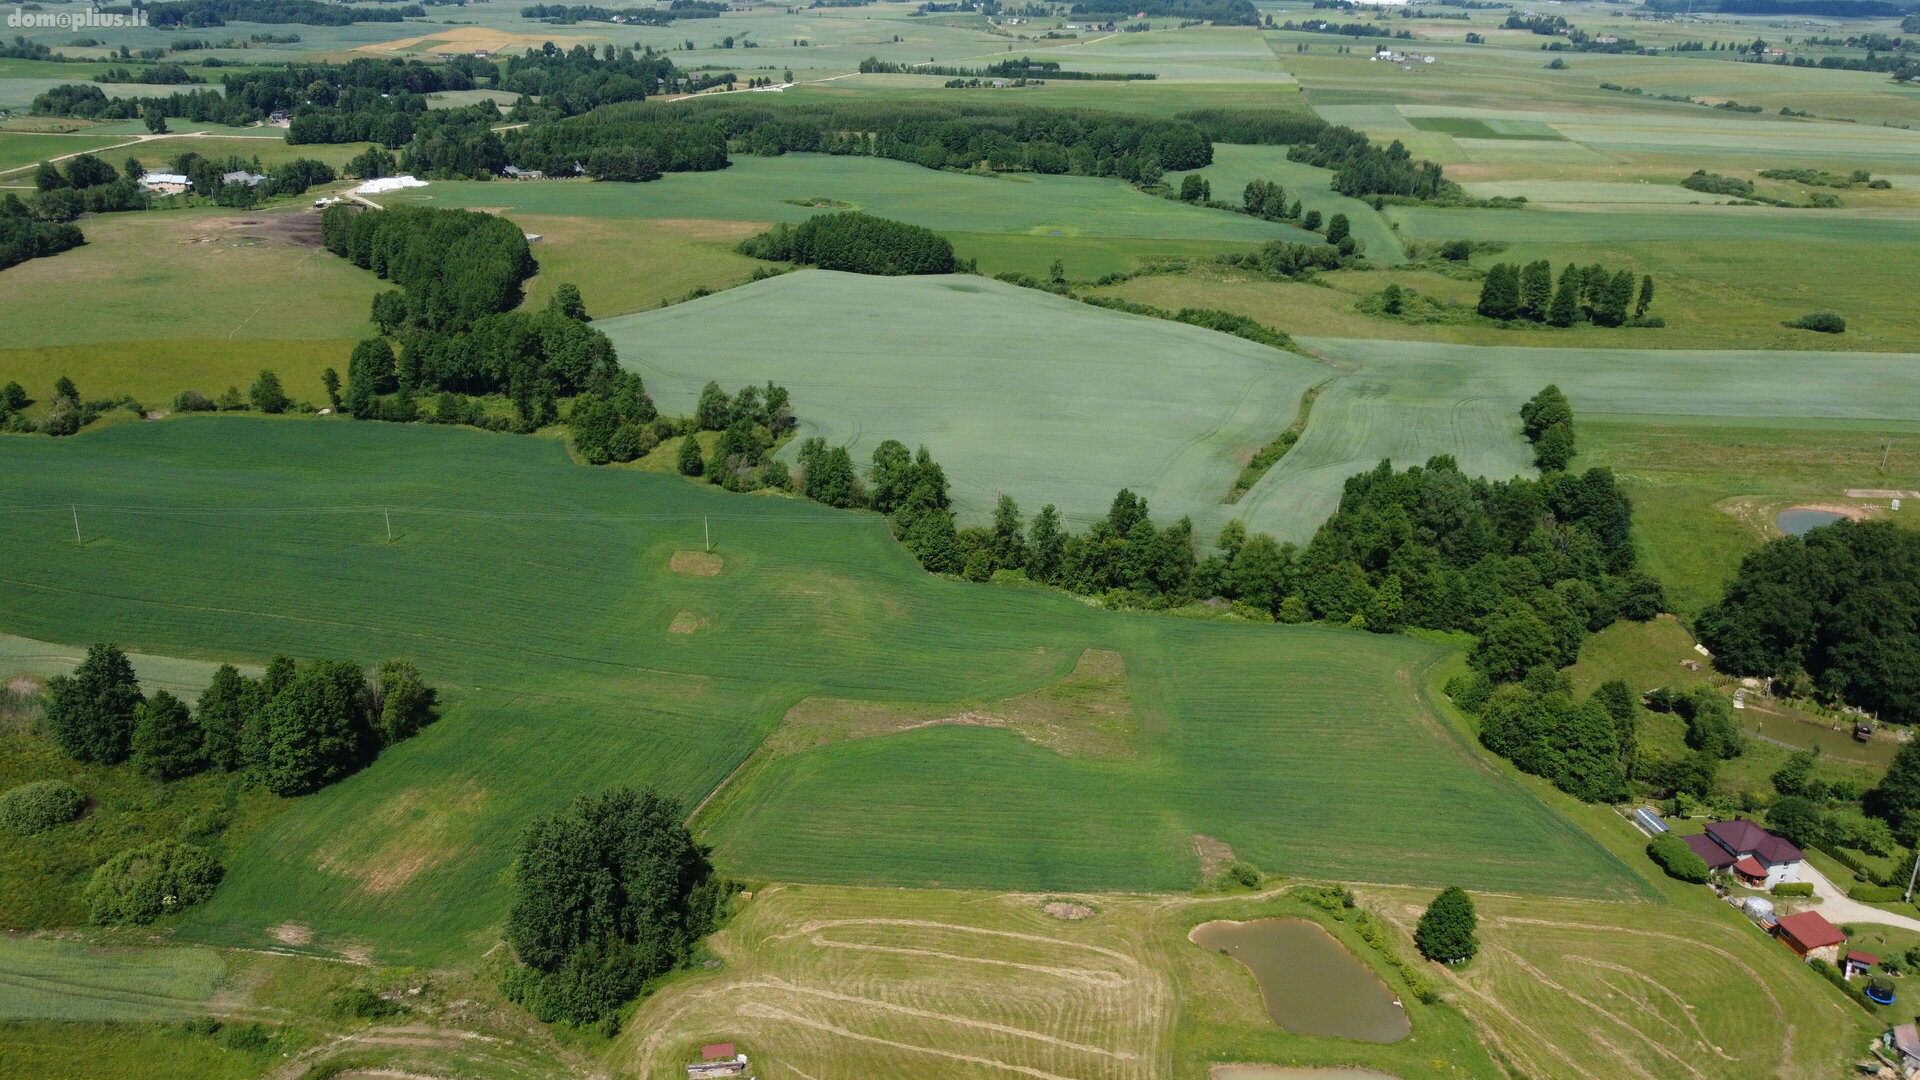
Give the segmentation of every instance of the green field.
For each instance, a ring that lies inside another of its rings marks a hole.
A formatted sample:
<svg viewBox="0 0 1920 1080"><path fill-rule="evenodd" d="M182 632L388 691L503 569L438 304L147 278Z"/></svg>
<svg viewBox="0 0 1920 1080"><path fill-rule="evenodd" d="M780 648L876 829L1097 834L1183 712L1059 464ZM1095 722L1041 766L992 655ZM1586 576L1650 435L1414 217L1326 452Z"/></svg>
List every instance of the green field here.
<svg viewBox="0 0 1920 1080"><path fill-rule="evenodd" d="M1003 492L1031 511L1051 502L1076 523L1102 516L1121 486L1141 492L1164 521L1191 514L1198 524L1224 519L1221 501L1247 457L1292 422L1301 394L1330 373L1313 361L1233 337L1159 320L1114 313L998 282L968 277L884 278L806 270L670 309L599 323L669 414L690 411L707 379L731 386L771 379L790 388L805 433L819 433L864 461L884 438L927 446L948 471L962 515L983 519Z"/></svg>
<svg viewBox="0 0 1920 1080"><path fill-rule="evenodd" d="M226 969L217 951L205 948L159 949L107 948L84 949L53 939L0 937L0 1020L124 1020L183 1016L206 1012Z"/></svg>
<svg viewBox="0 0 1920 1080"><path fill-rule="evenodd" d="M690 800L713 788L804 696L952 703L1013 695L1056 680L1085 647L1122 652L1144 728L1141 754L1125 762L1067 759L1002 732L948 728L842 743L784 759L822 831L801 830L794 795L765 778L739 791L711 827L729 873L841 881L996 883L1018 887L1180 888L1196 874L1191 834L1214 835L1270 869L1589 895L1632 895L1634 878L1428 720L1416 688L1440 650L1408 639L1104 615L1065 597L943 581L923 575L870 518L797 502L730 497L669 477L567 465L557 444L466 432L343 423L192 419L110 428L76 441L3 440L5 499L18 510L2 522L11 559L0 620L43 639L113 638L138 651L259 661L268 653L414 658L445 691L448 717L358 775L298 802L241 845L215 900L182 920L179 936L225 944L272 945L267 929L293 924L321 951L371 948L378 958L470 958L486 951L505 904L499 874L520 824L577 792L620 782L653 783ZM727 569L715 579L668 572L669 555L699 543L701 517L709 518ZM92 537L83 549L66 540L66 490L87 487ZM852 766L863 783L822 783L825 764ZM692 635L664 632L683 610L707 621ZM874 793L892 788L896 813L873 815ZM396 542L385 542L380 507L393 507ZM1364 717L1365 738L1326 716Z"/></svg>
<svg viewBox="0 0 1920 1080"><path fill-rule="evenodd" d="M946 231L1072 236L1123 236L1169 239L1225 240L1310 239L1297 229L1224 211L1205 209L1136 192L1120 180L1019 174L995 177L938 171L886 159L789 153L772 159L738 155L728 169L715 173L673 173L647 184L598 184L587 181L547 181L512 183L437 182L405 193L405 198L436 206L500 208L509 213L616 218L716 219L767 222L804 220L822 211L785 200L835 199L865 212Z"/></svg>
<svg viewBox="0 0 1920 1080"><path fill-rule="evenodd" d="M100 149L129 141L125 139L104 136L9 133L0 132L0 175L23 169L43 160Z"/></svg>
<svg viewBox="0 0 1920 1080"><path fill-rule="evenodd" d="M1286 160L1287 147L1216 144L1213 164L1196 172L1210 181L1214 199L1238 204L1248 183L1258 178L1282 184L1291 200L1301 201L1304 210L1320 210L1325 218L1339 212L1348 215L1352 233L1363 245L1369 260L1382 265L1396 265L1403 260L1402 245L1381 214L1363 201L1334 193L1329 186L1331 172ZM1170 175L1167 183L1177 186L1184 173Z"/></svg>

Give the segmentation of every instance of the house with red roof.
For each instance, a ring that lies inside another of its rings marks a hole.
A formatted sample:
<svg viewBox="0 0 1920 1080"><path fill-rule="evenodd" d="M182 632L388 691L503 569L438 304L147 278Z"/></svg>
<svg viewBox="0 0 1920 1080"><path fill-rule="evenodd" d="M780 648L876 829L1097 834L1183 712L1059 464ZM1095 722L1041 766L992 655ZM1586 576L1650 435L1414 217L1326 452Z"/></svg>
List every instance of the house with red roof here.
<svg viewBox="0 0 1920 1080"><path fill-rule="evenodd" d="M1820 959L1837 965L1841 957L1841 950L1847 939L1834 925L1818 912L1811 910L1781 917L1775 925L1775 935L1804 960Z"/></svg>
<svg viewBox="0 0 1920 1080"><path fill-rule="evenodd" d="M1798 880L1805 856L1799 848L1783 838L1769 832L1750 820L1736 819L1709 824L1705 833L1681 837L1683 841L1706 862L1710 870L1731 872L1748 885L1757 888L1769 888L1780 883Z"/></svg>

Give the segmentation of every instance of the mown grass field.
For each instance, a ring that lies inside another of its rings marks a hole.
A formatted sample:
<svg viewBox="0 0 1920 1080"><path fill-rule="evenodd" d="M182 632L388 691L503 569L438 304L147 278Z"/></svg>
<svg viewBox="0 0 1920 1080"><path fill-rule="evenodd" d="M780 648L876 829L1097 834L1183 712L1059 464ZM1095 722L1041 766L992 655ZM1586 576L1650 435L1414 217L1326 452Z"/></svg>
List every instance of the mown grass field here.
<svg viewBox="0 0 1920 1080"><path fill-rule="evenodd" d="M1182 888L1197 875L1191 834L1215 836L1271 870L1588 895L1631 895L1638 887L1624 868L1433 726L1416 685L1439 650L1406 638L1101 615L1066 597L929 579L886 537L878 520L793 501L734 498L669 477L568 465L557 443L465 432L335 422L197 418L109 428L76 440L1 440L9 563L0 621L46 640L114 639L140 652L259 661L268 653L413 658L445 694L447 718L352 778L294 804L231 854L229 876L212 902L182 918L180 938L256 947L296 939L321 952L368 948L378 960L472 958L489 949L506 900L500 874L522 824L581 790L650 782L691 801L716 786L802 697L947 703L1012 696L1057 680L1090 646L1126 656L1146 741L1134 762L1067 759L1001 731L944 728L839 744L785 759L800 766L787 793L770 779L745 787L708 830L730 874L826 881L1076 888ZM707 517L726 567L717 578L668 571L672 552L696 547ZM85 487L92 533L84 548L65 538L67 492ZM693 635L665 632L681 611L707 619ZM395 542L386 542L380 507L394 508Z"/></svg>
<svg viewBox="0 0 1920 1080"><path fill-rule="evenodd" d="M614 1075L665 1080L715 1038L734 1041L757 1074L778 1080L829 1075L851 1066L939 1078L1005 1074L1112 1078L1198 1076L1219 1062L1370 1067L1404 1079L1571 1075L1603 1080L1675 1075L1730 1080L1757 1075L1824 1078L1878 1026L1749 924L1699 889L1656 904L1600 904L1506 896L1480 896L1482 956L1457 970L1412 961L1441 991L1445 1004L1423 1006L1346 924L1281 893L1157 899L1079 894L1004 894L775 886L760 890L710 945L724 966L677 980L643 1003L606 1059ZM1414 1028L1408 1040L1386 1045L1292 1035L1270 1023L1248 971L1187 941L1188 929L1201 921L1285 916L1315 917L1402 997ZM1396 952L1412 959L1410 932L1429 891L1358 889L1361 905L1388 919ZM1082 903L1095 914L1072 922L1049 916L1046 903Z"/></svg>
<svg viewBox="0 0 1920 1080"><path fill-rule="evenodd" d="M227 970L217 950L206 948L159 949L87 947L53 939L0 937L0 1022L23 1020L130 1020L177 1017L206 1013Z"/></svg>
<svg viewBox="0 0 1920 1080"><path fill-rule="evenodd" d="M945 467L964 515L984 519L1000 493L1011 494L1030 513L1051 502L1078 523L1102 515L1123 485L1144 494L1161 520L1216 515L1244 460L1293 420L1301 393L1331 373L1307 358L1184 325L1105 311L1038 292L975 277L878 278L805 270L674 308L600 323L667 412L689 412L707 379L731 388L770 378L791 389L806 434L819 433L864 461L884 438L925 445Z"/></svg>
<svg viewBox="0 0 1920 1080"><path fill-rule="evenodd" d="M25 168L43 160L101 149L127 140L105 136L41 134L0 132L0 176Z"/></svg>
<svg viewBox="0 0 1920 1080"><path fill-rule="evenodd" d="M1293 1035L1271 1024L1247 969L1186 940L1190 926L1210 918L1313 917L1314 908L1284 897L1143 898L1076 894L1009 894L776 886L758 891L710 945L725 967L680 979L643 1004L606 1059L615 1075L655 1080L679 1074L701 1044L724 1036L751 1056L753 1071L772 1080L895 1070L940 1080L1006 1073L1105 1080L1199 1076L1210 1061L1251 1060L1298 1065L1368 1065L1411 1080L1499 1076L1459 1011L1408 1001L1413 1037L1387 1045ZM1337 923L1324 921L1398 992L1398 976ZM1078 903L1093 913L1066 921L1043 910L1048 903Z"/></svg>

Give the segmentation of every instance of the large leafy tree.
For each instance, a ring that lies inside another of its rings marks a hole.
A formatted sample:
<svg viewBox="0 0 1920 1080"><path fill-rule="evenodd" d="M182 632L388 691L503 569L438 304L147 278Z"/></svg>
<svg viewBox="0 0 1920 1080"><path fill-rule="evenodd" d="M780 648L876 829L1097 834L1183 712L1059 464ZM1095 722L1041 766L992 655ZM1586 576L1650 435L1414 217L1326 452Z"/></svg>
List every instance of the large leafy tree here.
<svg viewBox="0 0 1920 1080"><path fill-rule="evenodd" d="M1414 935L1416 944L1422 955L1430 960L1449 963L1471 959L1478 951L1477 916L1471 897L1458 886L1448 886L1432 901L1418 922Z"/></svg>
<svg viewBox="0 0 1920 1080"><path fill-rule="evenodd" d="M85 658L71 676L56 676L49 681L45 723L54 741L76 760L101 764L114 764L125 760L131 749L136 710L144 700L133 667L123 651L109 643L91 645Z"/></svg>
<svg viewBox="0 0 1920 1080"><path fill-rule="evenodd" d="M1727 586L1721 601L1701 614L1696 628L1721 669L1736 675L1763 676L1808 673L1819 690L1896 722L1920 720L1920 534L1886 522L1840 522L1794 537L1780 538L1749 554Z"/></svg>
<svg viewBox="0 0 1920 1080"><path fill-rule="evenodd" d="M589 1023L610 1021L617 1007L637 994L645 981L683 963L695 942L714 927L728 893L685 827L679 802L654 792L619 788L600 795L578 797L564 812L532 822L522 839L514 866L516 900L507 917L505 936L524 968L507 978L506 991L542 1019Z"/></svg>

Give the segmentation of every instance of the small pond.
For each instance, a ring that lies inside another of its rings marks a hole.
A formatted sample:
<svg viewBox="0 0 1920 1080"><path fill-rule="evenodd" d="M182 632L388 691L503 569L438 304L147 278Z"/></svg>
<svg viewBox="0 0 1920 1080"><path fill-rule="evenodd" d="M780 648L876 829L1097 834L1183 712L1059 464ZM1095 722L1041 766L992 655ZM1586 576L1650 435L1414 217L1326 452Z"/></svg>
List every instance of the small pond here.
<svg viewBox="0 0 1920 1080"><path fill-rule="evenodd" d="M1409 1033L1411 1024L1393 992L1361 961L1317 924L1301 918L1274 918L1248 922L1214 921L1196 926L1188 937L1198 945L1228 955L1250 969L1259 984L1269 1017L1280 1026L1297 1034L1341 1037L1382 1043L1398 1041Z"/></svg>
<svg viewBox="0 0 1920 1080"><path fill-rule="evenodd" d="M1833 523L1842 519L1844 515L1831 511L1801 508L1784 510L1777 515L1776 522L1781 532L1787 535L1800 536L1815 528Z"/></svg>

